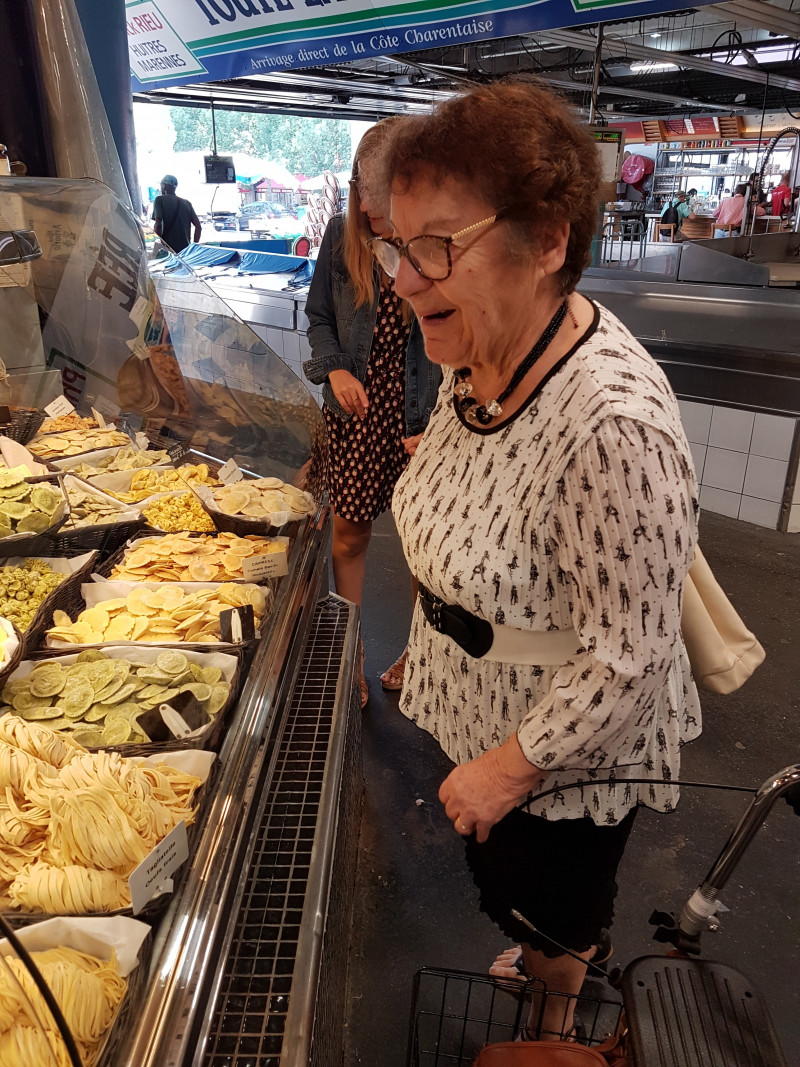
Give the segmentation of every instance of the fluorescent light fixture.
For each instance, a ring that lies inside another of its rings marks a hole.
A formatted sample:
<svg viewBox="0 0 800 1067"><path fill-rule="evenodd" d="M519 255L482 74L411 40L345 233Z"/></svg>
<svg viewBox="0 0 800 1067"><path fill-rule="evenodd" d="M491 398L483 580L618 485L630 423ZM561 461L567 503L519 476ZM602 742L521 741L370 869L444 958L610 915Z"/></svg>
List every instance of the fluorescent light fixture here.
<svg viewBox="0 0 800 1067"><path fill-rule="evenodd" d="M644 61L632 63L630 67L631 72L648 71L673 70L678 68L677 64L669 62Z"/></svg>
<svg viewBox="0 0 800 1067"><path fill-rule="evenodd" d="M649 35L653 39L657 39L661 37L661 33L657 32L654 32Z"/></svg>

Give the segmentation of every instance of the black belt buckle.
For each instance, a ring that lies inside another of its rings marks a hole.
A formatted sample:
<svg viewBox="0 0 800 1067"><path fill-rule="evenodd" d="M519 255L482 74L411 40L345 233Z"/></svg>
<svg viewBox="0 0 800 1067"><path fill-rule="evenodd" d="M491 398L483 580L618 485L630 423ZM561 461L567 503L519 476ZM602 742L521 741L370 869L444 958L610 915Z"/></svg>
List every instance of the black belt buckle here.
<svg viewBox="0 0 800 1067"><path fill-rule="evenodd" d="M425 619L437 632L448 636L473 658L480 658L486 655L493 643L494 635L491 623L467 611L458 605L448 605L420 584L419 589L420 602Z"/></svg>

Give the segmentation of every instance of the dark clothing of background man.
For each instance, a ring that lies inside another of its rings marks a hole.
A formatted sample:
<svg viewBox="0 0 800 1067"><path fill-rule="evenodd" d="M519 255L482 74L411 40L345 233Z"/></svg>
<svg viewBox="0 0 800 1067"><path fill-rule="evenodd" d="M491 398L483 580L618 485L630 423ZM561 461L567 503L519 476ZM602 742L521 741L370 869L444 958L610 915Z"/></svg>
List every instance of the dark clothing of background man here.
<svg viewBox="0 0 800 1067"><path fill-rule="evenodd" d="M161 182L161 195L155 198L153 209L154 230L174 252L180 252L189 245L190 224L194 226L194 243L200 242L201 226L191 202L176 195L177 179L167 174Z"/></svg>

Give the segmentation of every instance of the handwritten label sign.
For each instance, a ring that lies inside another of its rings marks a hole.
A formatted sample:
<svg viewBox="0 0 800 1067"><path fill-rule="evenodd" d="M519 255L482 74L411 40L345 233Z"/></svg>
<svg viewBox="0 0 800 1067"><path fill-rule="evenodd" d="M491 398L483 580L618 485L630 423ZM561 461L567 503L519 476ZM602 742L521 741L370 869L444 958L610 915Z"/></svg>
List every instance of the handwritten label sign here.
<svg viewBox="0 0 800 1067"><path fill-rule="evenodd" d="M217 475L218 479L225 485L236 483L243 479L243 473L234 460L230 459L221 467Z"/></svg>
<svg viewBox="0 0 800 1067"><path fill-rule="evenodd" d="M97 423L99 428L104 429L106 428L106 423L105 419L103 415L99 410L92 406L91 410L92 416Z"/></svg>
<svg viewBox="0 0 800 1067"><path fill-rule="evenodd" d="M178 443L169 447L167 450L170 460L175 463L178 463L183 460L188 453L188 449L184 443Z"/></svg>
<svg viewBox="0 0 800 1067"><path fill-rule="evenodd" d="M63 394L45 407L45 411L50 417L55 418L73 413L75 409L68 399Z"/></svg>
<svg viewBox="0 0 800 1067"><path fill-rule="evenodd" d="M170 877L189 856L186 822L182 820L151 852L131 873L128 880L131 897L133 914L139 913L159 889L163 888Z"/></svg>
<svg viewBox="0 0 800 1067"><path fill-rule="evenodd" d="M139 327L150 312L150 303L145 297L139 296L134 303L129 313L130 319Z"/></svg>
<svg viewBox="0 0 800 1067"><path fill-rule="evenodd" d="M243 576L245 581L258 584L265 581L269 578L288 575L288 567L287 554L284 550L276 553L254 555L242 559Z"/></svg>

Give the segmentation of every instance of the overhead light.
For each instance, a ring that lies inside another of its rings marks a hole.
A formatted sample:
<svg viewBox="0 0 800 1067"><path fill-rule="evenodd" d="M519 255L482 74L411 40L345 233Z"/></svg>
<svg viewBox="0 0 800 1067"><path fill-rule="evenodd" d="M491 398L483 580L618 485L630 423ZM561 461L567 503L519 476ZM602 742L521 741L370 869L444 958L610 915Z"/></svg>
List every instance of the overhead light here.
<svg viewBox="0 0 800 1067"><path fill-rule="evenodd" d="M630 72L645 71L673 70L678 68L677 64L669 62L655 62L643 61L630 64Z"/></svg>
<svg viewBox="0 0 800 1067"><path fill-rule="evenodd" d="M655 39L661 38L662 34L658 32L654 32L650 34L650 38Z"/></svg>

